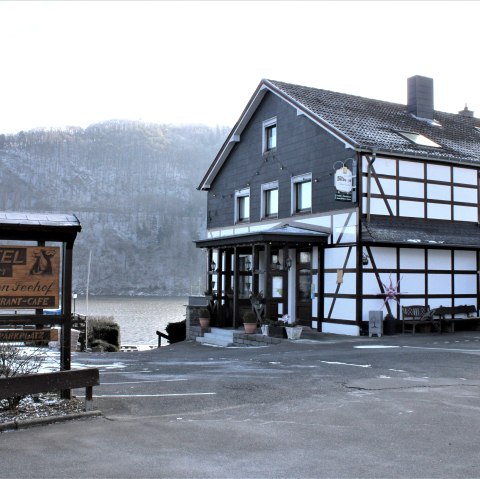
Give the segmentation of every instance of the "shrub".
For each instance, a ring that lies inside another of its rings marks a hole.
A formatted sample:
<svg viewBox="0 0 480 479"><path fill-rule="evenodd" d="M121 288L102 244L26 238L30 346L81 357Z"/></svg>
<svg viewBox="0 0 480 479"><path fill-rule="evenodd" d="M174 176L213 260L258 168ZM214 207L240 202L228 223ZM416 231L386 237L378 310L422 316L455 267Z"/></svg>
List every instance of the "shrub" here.
<svg viewBox="0 0 480 479"><path fill-rule="evenodd" d="M37 349L24 348L8 343L0 344L0 377L4 377L6 378L37 373L45 359L45 355ZM8 407L11 410L16 410L20 402L26 395L19 395L7 399Z"/></svg>
<svg viewBox="0 0 480 479"><path fill-rule="evenodd" d="M92 346L96 340L101 340L113 346L117 352L120 348L120 326L114 321L113 317L101 316L93 317L88 319L88 338L89 346Z"/></svg>
<svg viewBox="0 0 480 479"><path fill-rule="evenodd" d="M183 341L186 339L186 321L184 320L179 322L169 323L166 327L166 332L169 337L169 343L171 344Z"/></svg>
<svg viewBox="0 0 480 479"><path fill-rule="evenodd" d="M257 318L255 314L251 311L248 311L243 314L243 322L248 324L255 323L257 322Z"/></svg>
<svg viewBox="0 0 480 479"><path fill-rule="evenodd" d="M205 308L201 308L200 310L199 308L199 318L210 318L210 312L209 310Z"/></svg>

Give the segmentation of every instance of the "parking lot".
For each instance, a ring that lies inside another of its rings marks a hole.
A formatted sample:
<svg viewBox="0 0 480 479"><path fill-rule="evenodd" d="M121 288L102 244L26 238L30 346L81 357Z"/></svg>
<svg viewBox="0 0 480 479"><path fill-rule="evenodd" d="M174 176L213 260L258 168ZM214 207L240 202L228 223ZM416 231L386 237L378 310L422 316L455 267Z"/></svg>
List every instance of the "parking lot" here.
<svg viewBox="0 0 480 479"><path fill-rule="evenodd" d="M176 478L203 477L296 477L480 477L480 464L477 435L480 424L480 332L461 332L453 334L425 334L376 338L324 336L318 341L286 341L279 345L259 348L220 348L185 342L146 352L75 354L74 363L80 366L97 367L101 370L101 385L94 389L94 403L103 413L103 417L69 422L0 434L2 477L154 477Z"/></svg>

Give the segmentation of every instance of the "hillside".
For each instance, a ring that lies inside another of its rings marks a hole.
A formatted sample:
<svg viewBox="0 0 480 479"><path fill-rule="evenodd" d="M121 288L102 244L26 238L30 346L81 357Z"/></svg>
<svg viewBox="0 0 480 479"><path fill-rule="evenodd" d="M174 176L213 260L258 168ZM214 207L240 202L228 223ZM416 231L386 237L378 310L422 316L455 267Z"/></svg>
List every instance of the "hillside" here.
<svg viewBox="0 0 480 479"><path fill-rule="evenodd" d="M202 252L193 247L192 240L198 238L204 228L206 195L195 189L227 134L226 128L213 129L203 126L174 126L121 121L111 121L82 128L71 128L59 130L33 130L11 135L0 135L0 210L75 213L82 224L82 232L78 235L74 250L74 292L85 293L89 252L92 251L90 293L100 295L184 295L203 287L204 258Z"/></svg>

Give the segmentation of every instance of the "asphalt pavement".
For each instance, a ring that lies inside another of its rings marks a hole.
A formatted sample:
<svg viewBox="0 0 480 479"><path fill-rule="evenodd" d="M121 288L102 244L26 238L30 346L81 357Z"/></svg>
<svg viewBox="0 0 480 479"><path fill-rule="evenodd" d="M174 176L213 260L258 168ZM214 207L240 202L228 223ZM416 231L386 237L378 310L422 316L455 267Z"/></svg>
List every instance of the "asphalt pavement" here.
<svg viewBox="0 0 480 479"><path fill-rule="evenodd" d="M377 338L323 335L317 340L285 341L281 344L264 347L222 348L184 342L145 352L115 353L75 353L73 363L78 367L99 367L102 384L94 389L94 404L103 416L2 433L0 437L0 477L11 478L104 478L402 478L480 478L480 460L478 434L480 427L480 331L439 334L396 335Z"/></svg>

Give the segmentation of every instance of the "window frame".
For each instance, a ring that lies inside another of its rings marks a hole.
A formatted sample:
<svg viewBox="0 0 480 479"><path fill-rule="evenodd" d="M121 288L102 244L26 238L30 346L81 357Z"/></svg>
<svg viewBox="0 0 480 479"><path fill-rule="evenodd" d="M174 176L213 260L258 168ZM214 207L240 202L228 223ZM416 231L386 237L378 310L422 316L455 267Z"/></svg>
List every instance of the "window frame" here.
<svg viewBox="0 0 480 479"><path fill-rule="evenodd" d="M302 214L307 214L312 212L313 199L312 176L311 172L306 174L300 175L292 177L291 182L291 215ZM308 208L298 209L300 185L304 184L306 183L310 183L310 205Z"/></svg>
<svg viewBox="0 0 480 479"><path fill-rule="evenodd" d="M273 117L269 119L262 122L262 152L267 153L276 150L277 146L277 134L278 130L277 126L277 117ZM268 135L268 131L272 131L273 127L275 130L275 146L269 146Z"/></svg>
<svg viewBox="0 0 480 479"><path fill-rule="evenodd" d="M250 221L250 214L251 210L250 205L250 188L246 188L235 191L235 210L234 214L235 216L234 220L235 224L240 223L246 223ZM248 216L243 216L245 217L240 218L240 211L241 213L240 202L245 200L248 197Z"/></svg>
<svg viewBox="0 0 480 479"><path fill-rule="evenodd" d="M261 185L261 219L269 219L278 218L279 210L278 199L279 191L279 186L278 181L274 181ZM269 205L268 196L269 192L274 190L278 191L277 192L277 206L276 210L277 210L275 214L268 214L267 209Z"/></svg>

